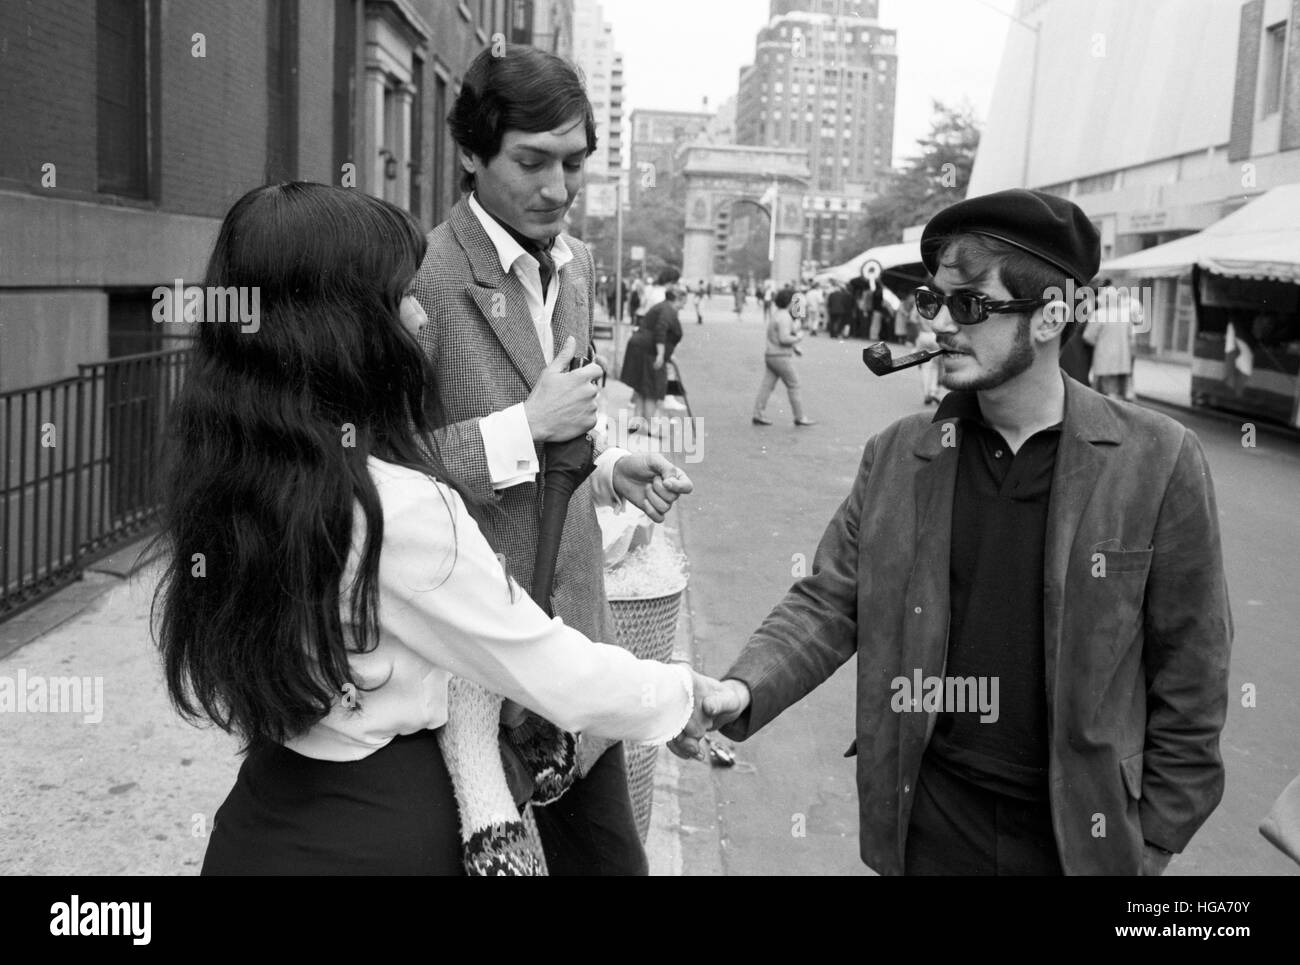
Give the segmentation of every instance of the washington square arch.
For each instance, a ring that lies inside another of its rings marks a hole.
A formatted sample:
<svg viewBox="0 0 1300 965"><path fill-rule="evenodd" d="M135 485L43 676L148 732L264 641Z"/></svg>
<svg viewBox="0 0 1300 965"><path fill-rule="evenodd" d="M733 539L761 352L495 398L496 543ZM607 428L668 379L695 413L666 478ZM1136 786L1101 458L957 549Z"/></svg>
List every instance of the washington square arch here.
<svg viewBox="0 0 1300 965"><path fill-rule="evenodd" d="M775 218L776 234L772 278L780 282L800 279L804 241L803 206L811 175L805 150L731 145L693 145L687 148L682 169L686 184L685 231L683 254L683 277L688 279L707 278L715 274L714 267L719 212L734 205L756 205ZM775 182L776 187L775 212L762 199Z"/></svg>

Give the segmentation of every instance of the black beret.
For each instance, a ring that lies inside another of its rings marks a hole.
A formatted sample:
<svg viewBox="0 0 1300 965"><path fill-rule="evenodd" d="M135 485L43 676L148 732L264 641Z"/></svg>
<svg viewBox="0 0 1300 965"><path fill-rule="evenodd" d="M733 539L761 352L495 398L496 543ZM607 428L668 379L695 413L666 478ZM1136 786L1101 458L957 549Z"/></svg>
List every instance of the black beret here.
<svg viewBox="0 0 1300 965"><path fill-rule="evenodd" d="M980 234L1017 247L1056 267L1081 284L1086 284L1096 275L1100 262L1100 240L1096 228L1080 208L1068 200L1050 194L1024 189L1011 189L961 201L941 211L930 220L922 234L921 251L924 264L932 276L937 272L939 255L948 240L959 234Z"/></svg>

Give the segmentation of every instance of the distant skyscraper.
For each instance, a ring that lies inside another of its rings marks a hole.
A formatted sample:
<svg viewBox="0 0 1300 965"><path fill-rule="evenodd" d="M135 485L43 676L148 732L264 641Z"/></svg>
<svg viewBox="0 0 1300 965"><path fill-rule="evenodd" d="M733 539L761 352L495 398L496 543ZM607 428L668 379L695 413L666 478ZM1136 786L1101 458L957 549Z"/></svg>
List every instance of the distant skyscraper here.
<svg viewBox="0 0 1300 965"><path fill-rule="evenodd" d="M773 18L795 12L822 14L833 16L853 16L874 19L878 17L878 0L771 0L769 17Z"/></svg>
<svg viewBox="0 0 1300 965"><path fill-rule="evenodd" d="M807 203L807 257L815 261L827 261L878 189L879 178L890 169L897 75L896 31L878 25L876 0L771 0L771 20L758 34L754 63L741 69L736 111L736 142L740 144L807 149L813 181Z"/></svg>
<svg viewBox="0 0 1300 965"><path fill-rule="evenodd" d="M622 57L614 48L612 26L604 21L603 11L598 0L575 0L573 12L574 61L581 70L595 116L597 136L597 148L587 161L587 177L602 180L618 177L622 159L622 104L623 90Z"/></svg>

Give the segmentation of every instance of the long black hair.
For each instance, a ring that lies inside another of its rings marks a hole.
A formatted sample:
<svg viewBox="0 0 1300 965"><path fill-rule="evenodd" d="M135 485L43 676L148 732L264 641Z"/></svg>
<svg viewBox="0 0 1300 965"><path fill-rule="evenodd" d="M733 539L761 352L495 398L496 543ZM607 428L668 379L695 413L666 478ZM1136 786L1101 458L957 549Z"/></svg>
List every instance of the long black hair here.
<svg viewBox="0 0 1300 965"><path fill-rule="evenodd" d="M204 716L250 745L295 737L325 715L350 677L347 653L373 649L378 643L377 573L385 520L367 465L368 456L420 470L453 486L477 520L484 510L429 450L421 453L415 435L430 433L422 403L429 366L416 342L400 323L400 304L425 254L426 240L411 214L362 192L302 181L255 188L232 205L221 226L207 269L206 286L245 290L258 309L256 327L209 320L201 325L189 372L172 416L164 474L162 547L168 560L154 603L161 608L158 637L169 692L178 712L192 721ZM354 505L365 515L365 536L348 602L348 632L343 628L341 578L352 546Z"/></svg>

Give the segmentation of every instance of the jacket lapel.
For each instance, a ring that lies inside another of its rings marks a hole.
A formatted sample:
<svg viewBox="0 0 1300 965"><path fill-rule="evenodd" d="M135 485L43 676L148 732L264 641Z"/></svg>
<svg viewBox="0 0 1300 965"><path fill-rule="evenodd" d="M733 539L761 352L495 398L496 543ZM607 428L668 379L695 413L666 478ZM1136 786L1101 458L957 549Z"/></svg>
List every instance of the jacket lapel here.
<svg viewBox="0 0 1300 965"><path fill-rule="evenodd" d="M520 375L531 390L546 364L533 327L525 293L517 277L502 270L498 252L464 198L453 209L450 220L453 233L465 251L474 275L474 282L467 285L468 292Z"/></svg>
<svg viewBox="0 0 1300 965"><path fill-rule="evenodd" d="M1097 489L1097 481L1106 464L1108 444L1117 444L1123 440L1120 428L1103 397L1063 375L1066 388L1066 412L1054 470L1044 552L1044 624L1045 672L1049 708L1055 706L1056 674L1063 635L1063 604L1076 536L1087 508ZM1072 560L1076 566L1086 566L1090 561L1086 558Z"/></svg>

